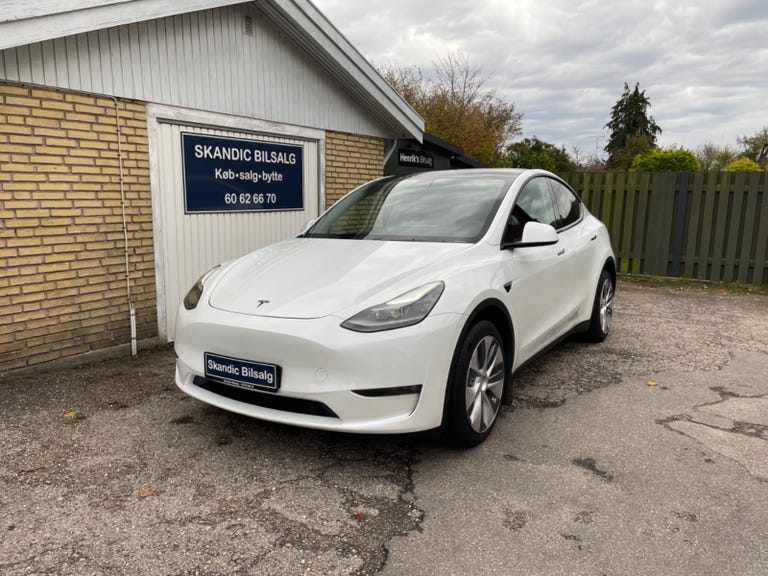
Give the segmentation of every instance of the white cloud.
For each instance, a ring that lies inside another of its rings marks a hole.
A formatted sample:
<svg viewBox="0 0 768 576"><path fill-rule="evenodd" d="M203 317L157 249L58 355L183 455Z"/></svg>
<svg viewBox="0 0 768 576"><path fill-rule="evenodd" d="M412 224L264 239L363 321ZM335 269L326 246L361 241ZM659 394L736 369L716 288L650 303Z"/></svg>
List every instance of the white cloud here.
<svg viewBox="0 0 768 576"><path fill-rule="evenodd" d="M341 0L314 0L317 6L363 55L376 64L389 62L419 66L428 75L435 60L447 52L463 51L490 78L488 85L513 102L524 115L524 133L560 145L594 151L596 136L604 147L610 109L622 93L624 81L633 87L636 81L651 99L650 112L664 131L659 140L662 145L680 145L693 149L708 141L735 146L737 135L750 135L768 124L768 49L764 31L768 28L768 2L761 0L623 0L614 2L558 0L477 1L439 0L392 0L380 3L360 3Z"/></svg>

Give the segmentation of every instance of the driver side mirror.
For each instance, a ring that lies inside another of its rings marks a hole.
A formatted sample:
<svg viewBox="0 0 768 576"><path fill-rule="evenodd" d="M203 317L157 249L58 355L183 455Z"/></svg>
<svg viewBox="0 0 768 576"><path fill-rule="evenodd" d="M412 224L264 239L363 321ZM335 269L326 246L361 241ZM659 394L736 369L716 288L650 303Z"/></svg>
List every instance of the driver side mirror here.
<svg viewBox="0 0 768 576"><path fill-rule="evenodd" d="M559 239L556 231L553 226L538 222L527 222L524 226L521 240L514 242L502 244L501 249L515 248L534 247L553 245L558 243Z"/></svg>

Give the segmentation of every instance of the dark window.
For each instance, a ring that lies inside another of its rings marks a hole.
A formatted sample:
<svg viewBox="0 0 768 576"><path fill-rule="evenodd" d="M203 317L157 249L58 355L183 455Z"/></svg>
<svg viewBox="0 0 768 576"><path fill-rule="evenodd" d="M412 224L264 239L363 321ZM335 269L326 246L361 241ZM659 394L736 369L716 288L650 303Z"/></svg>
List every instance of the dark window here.
<svg viewBox="0 0 768 576"><path fill-rule="evenodd" d="M521 240L524 225L528 222L538 222L555 226L556 219L552 201L552 195L546 178L538 177L528 182L519 194L508 220L504 236L503 243L517 242Z"/></svg>
<svg viewBox="0 0 768 576"><path fill-rule="evenodd" d="M483 174L477 175L468 171L454 171L450 173L438 173L416 177L384 178L364 185L348 195L335 205L306 232L305 237L409 241L458 242L477 242L486 231L511 183L509 177Z"/></svg>
<svg viewBox="0 0 768 576"><path fill-rule="evenodd" d="M581 217L581 203L577 196L567 187L560 182L550 179L550 184L553 190L554 195L555 209L557 213L557 224L556 228L560 229L568 226L578 221Z"/></svg>

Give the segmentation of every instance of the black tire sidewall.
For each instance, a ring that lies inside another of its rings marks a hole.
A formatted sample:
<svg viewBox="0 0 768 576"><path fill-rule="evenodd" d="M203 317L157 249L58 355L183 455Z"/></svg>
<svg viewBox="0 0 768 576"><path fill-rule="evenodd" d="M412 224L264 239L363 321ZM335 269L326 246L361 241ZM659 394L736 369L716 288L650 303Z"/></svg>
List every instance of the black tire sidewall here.
<svg viewBox="0 0 768 576"><path fill-rule="evenodd" d="M499 331L492 322L485 320L480 320L472 326L457 346L455 359L449 383L449 402L446 425L448 433L453 443L462 447L470 447L475 446L485 440L493 429L499 416L499 412L489 428L480 433L473 431L466 414L465 397L466 379L470 361L478 342L489 335L496 339L504 356L504 380L500 403L504 392L509 384L509 364L503 339Z"/></svg>
<svg viewBox="0 0 768 576"><path fill-rule="evenodd" d="M589 330L587 334L589 340L595 342L601 342L606 339L610 331L603 331L600 319L600 299L603 287L605 282L609 282L614 290L613 282L610 274L607 270L603 270L599 278L594 298L593 307Z"/></svg>

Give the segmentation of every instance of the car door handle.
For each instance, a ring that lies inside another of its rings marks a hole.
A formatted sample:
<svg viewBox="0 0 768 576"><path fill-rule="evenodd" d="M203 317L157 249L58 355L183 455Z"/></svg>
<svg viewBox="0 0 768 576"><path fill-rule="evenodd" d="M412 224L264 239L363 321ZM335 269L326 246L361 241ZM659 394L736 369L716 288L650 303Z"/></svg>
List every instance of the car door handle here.
<svg viewBox="0 0 768 576"><path fill-rule="evenodd" d="M566 251L565 248L561 249L557 254L557 256L562 256L565 252Z"/></svg>

